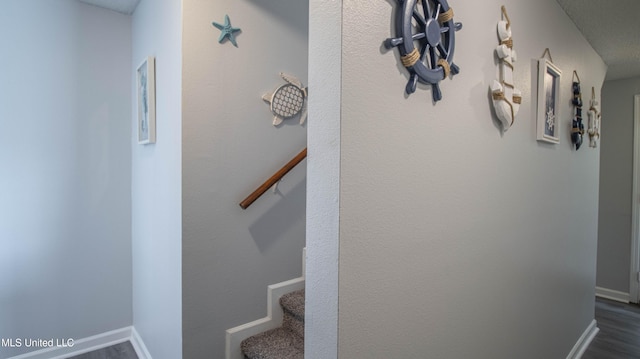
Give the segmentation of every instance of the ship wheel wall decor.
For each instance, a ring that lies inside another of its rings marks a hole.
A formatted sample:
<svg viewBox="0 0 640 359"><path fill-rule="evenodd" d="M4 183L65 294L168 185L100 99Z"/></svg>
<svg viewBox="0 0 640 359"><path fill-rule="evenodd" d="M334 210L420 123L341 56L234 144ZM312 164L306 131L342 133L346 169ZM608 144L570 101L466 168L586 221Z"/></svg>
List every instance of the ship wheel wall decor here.
<svg viewBox="0 0 640 359"><path fill-rule="evenodd" d="M455 43L455 32L462 28L462 24L453 22L453 9L448 5L447 0L397 0L399 5L396 11L396 37L386 39L385 44L386 48L398 47L402 63L410 73L410 78L405 90L408 95L415 92L418 81L432 86L432 92L434 103L442 99L442 94L438 83L450 75L458 74L460 70L453 62Z"/></svg>

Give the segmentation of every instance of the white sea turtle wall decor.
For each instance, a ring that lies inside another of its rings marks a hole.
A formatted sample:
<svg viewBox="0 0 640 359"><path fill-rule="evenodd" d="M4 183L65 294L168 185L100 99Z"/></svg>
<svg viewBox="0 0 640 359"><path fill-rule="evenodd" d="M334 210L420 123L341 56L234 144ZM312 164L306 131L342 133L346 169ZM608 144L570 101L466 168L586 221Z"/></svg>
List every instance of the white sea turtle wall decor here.
<svg viewBox="0 0 640 359"><path fill-rule="evenodd" d="M284 120L299 116L299 122L301 126L306 121L307 115L306 101L308 94L308 88L303 86L299 79L294 76L281 72L280 76L284 79L286 83L278 87L273 92L262 95L262 99L270 105L270 109L274 116L273 125L278 127Z"/></svg>
<svg viewBox="0 0 640 359"><path fill-rule="evenodd" d="M503 5L501 9L505 19L498 22L497 29L500 43L495 50L500 61L499 68L499 80L494 80L490 88L492 93L492 101L496 114L502 125L505 132L513 125L522 100L522 92L514 86L513 75L514 67L513 63L517 61L517 54L513 47L513 42L511 28L511 23L506 12L506 8Z"/></svg>

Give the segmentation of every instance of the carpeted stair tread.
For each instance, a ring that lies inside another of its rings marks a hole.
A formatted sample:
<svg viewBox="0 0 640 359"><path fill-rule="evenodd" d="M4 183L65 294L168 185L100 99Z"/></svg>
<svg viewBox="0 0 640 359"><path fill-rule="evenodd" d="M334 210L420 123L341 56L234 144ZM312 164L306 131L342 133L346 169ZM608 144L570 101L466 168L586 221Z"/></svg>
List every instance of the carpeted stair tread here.
<svg viewBox="0 0 640 359"><path fill-rule="evenodd" d="M305 289L301 289L283 295L280 299L280 304L284 310L290 313L299 320L304 321L305 301Z"/></svg>
<svg viewBox="0 0 640 359"><path fill-rule="evenodd" d="M256 335L246 339L241 344L241 349L247 359L304 359L304 317L305 291L303 289L285 294L279 298L279 303L283 309L283 319L282 326Z"/></svg>
<svg viewBox="0 0 640 359"><path fill-rule="evenodd" d="M251 337L245 340L241 343L241 348L246 358L251 359L304 359L304 339L286 328L280 327L259 334Z"/></svg>
<svg viewBox="0 0 640 359"><path fill-rule="evenodd" d="M304 337L304 321L285 310L283 317L282 327L291 331L296 335L301 336L299 337Z"/></svg>

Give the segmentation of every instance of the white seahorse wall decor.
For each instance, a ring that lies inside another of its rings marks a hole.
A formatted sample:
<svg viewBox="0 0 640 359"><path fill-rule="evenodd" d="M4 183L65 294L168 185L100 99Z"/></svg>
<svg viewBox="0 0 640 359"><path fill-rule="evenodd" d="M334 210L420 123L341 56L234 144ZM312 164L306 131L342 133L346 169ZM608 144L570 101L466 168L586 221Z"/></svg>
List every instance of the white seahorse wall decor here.
<svg viewBox="0 0 640 359"><path fill-rule="evenodd" d="M498 22L497 29L500 42L495 51L500 61L499 66L499 79L494 81L490 88L492 93L492 101L496 114L502 125L505 132L513 125L521 103L522 97L521 91L515 87L513 79L514 64L517 60L517 54L513 47L513 42L510 21L503 5L502 12L507 20L502 20Z"/></svg>
<svg viewBox="0 0 640 359"><path fill-rule="evenodd" d="M597 148L597 141L600 136L600 128L601 116L599 108L599 102L595 98L595 92L592 88L592 98L590 101L590 107L588 113L588 132L590 141L589 146L593 148Z"/></svg>

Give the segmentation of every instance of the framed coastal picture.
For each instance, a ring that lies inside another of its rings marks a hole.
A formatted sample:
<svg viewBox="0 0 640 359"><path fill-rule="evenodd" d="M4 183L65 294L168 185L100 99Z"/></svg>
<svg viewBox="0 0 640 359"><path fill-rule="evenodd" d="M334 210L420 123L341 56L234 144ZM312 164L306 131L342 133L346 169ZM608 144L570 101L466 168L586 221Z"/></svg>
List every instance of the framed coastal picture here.
<svg viewBox="0 0 640 359"><path fill-rule="evenodd" d="M136 83L137 95L137 134L138 144L151 144L156 142L155 101L155 57L147 57L139 66L136 71L137 79Z"/></svg>
<svg viewBox="0 0 640 359"><path fill-rule="evenodd" d="M545 58L538 59L538 78L537 101L537 140L557 144L560 140L559 136L560 124L559 110L560 106L560 88L561 70Z"/></svg>

